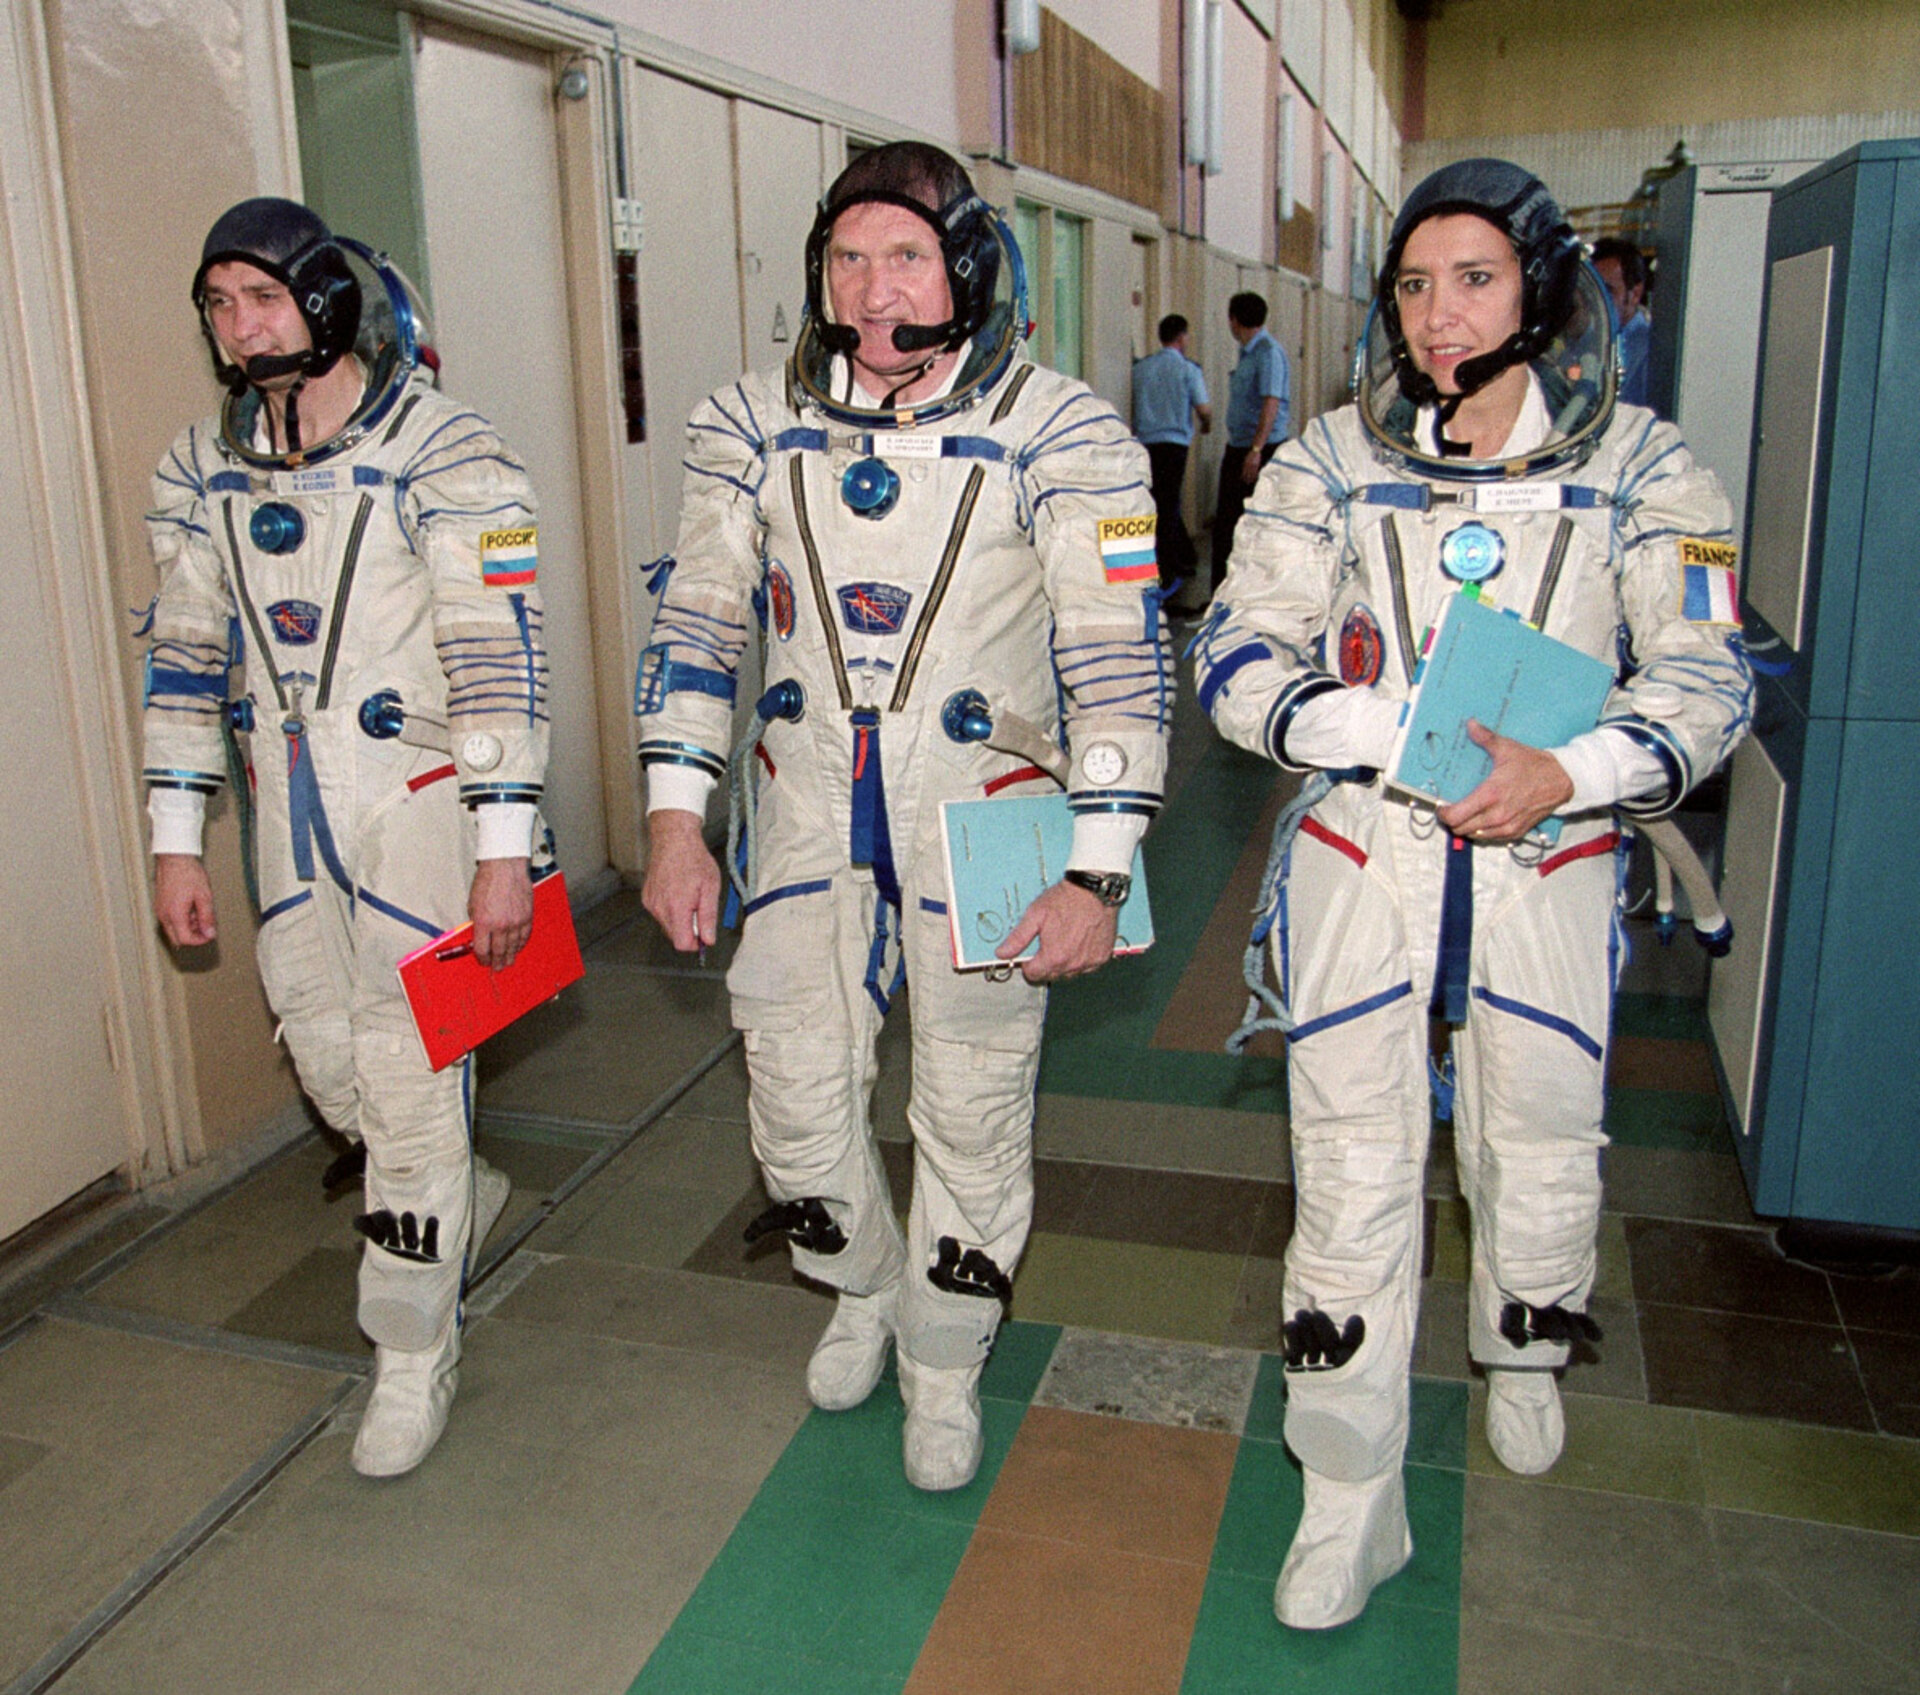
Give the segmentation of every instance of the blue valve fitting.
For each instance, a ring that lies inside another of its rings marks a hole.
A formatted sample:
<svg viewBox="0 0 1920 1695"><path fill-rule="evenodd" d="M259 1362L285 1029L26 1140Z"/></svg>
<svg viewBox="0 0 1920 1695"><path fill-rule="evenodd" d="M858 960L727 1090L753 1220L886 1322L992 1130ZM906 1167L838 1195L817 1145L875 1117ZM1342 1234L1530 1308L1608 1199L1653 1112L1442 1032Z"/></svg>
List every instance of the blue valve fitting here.
<svg viewBox="0 0 1920 1695"><path fill-rule="evenodd" d="M242 698L226 703L225 710L228 727L237 733L251 733L255 727L255 710L252 698Z"/></svg>
<svg viewBox="0 0 1920 1695"><path fill-rule="evenodd" d="M364 733L372 739L395 739L404 727L406 716L399 694L392 690L382 690L368 697L362 703L359 710L359 723Z"/></svg>
<svg viewBox="0 0 1920 1695"><path fill-rule="evenodd" d="M776 719L797 722L803 717L805 708L805 691L797 678L789 678L776 683L765 691L756 704L756 713L765 722L770 723Z"/></svg>
<svg viewBox="0 0 1920 1695"><path fill-rule="evenodd" d="M249 523L250 536L255 546L270 555L285 555L297 550L303 543L306 531L305 519L297 508L284 502L275 501L263 504L254 510Z"/></svg>
<svg viewBox="0 0 1920 1695"><path fill-rule="evenodd" d="M942 708L941 721L945 733L955 743L984 742L993 734L993 723L989 703L979 691L967 688L951 696Z"/></svg>
<svg viewBox="0 0 1920 1695"><path fill-rule="evenodd" d="M1718 958L1725 957L1730 951L1735 936L1731 920L1723 920L1722 925L1710 932L1695 928L1695 938L1704 951L1711 957Z"/></svg>
<svg viewBox="0 0 1920 1695"><path fill-rule="evenodd" d="M897 503L901 486L899 474L889 465L876 457L867 457L853 463L843 475L841 490L843 501L858 516L877 520L887 515Z"/></svg>

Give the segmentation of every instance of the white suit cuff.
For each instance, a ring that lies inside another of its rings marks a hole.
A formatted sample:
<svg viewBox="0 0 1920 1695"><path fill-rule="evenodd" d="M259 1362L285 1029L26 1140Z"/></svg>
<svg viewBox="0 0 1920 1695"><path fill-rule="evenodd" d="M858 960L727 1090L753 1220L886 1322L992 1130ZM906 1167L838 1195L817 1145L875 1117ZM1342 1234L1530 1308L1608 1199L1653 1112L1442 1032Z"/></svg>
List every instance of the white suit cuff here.
<svg viewBox="0 0 1920 1695"><path fill-rule="evenodd" d="M198 791L170 788L149 789L147 805L151 827L151 853L156 854L174 854L198 857L202 852L206 796Z"/></svg>
<svg viewBox="0 0 1920 1695"><path fill-rule="evenodd" d="M1326 691L1303 704L1287 726L1284 750L1289 762L1336 770L1357 765L1383 769L1387 766L1403 703L1384 697L1367 688L1349 687L1338 692Z"/></svg>
<svg viewBox="0 0 1920 1695"><path fill-rule="evenodd" d="M676 810L688 811L704 818L709 797L715 786L715 777L693 766L661 763L647 768L647 811Z"/></svg>
<svg viewBox="0 0 1920 1695"><path fill-rule="evenodd" d="M1550 750L1571 779L1575 793L1558 811L1569 814L1596 809L1659 792L1668 780L1667 769L1659 757L1631 738L1603 728L1584 733L1563 746Z"/></svg>
<svg viewBox="0 0 1920 1695"><path fill-rule="evenodd" d="M530 858L537 806L530 802L495 802L476 807L477 835L476 859L481 860Z"/></svg>
<svg viewBox="0 0 1920 1695"><path fill-rule="evenodd" d="M1149 820L1136 814L1108 813L1083 813L1075 815L1072 841L1067 868L1096 873L1127 873L1131 871L1134 851L1145 832Z"/></svg>

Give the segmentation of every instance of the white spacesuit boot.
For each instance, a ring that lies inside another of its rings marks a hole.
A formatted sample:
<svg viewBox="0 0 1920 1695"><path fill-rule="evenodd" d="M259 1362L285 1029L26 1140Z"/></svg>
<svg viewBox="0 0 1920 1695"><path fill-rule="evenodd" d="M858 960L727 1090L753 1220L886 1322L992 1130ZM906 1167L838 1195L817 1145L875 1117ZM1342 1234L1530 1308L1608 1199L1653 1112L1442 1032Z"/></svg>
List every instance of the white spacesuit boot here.
<svg viewBox="0 0 1920 1695"><path fill-rule="evenodd" d="M419 1466L443 1434L457 1385L460 1354L460 1324L457 1309L432 1347L417 1351L377 1346L374 1387L352 1449L351 1464L360 1475L379 1478L400 1476Z"/></svg>
<svg viewBox="0 0 1920 1695"><path fill-rule="evenodd" d="M1564 1416L1556 1380L1551 1370L1487 1368L1486 1435L1495 1455L1508 1470L1527 1477L1544 1473L1554 1465L1563 1449L1565 1431Z"/></svg>
<svg viewBox="0 0 1920 1695"><path fill-rule="evenodd" d="M1399 1571L1411 1557L1413 1546L1406 1516L1403 1471L1397 1466L1386 1474L1359 1482L1339 1482L1308 1469L1303 1472L1306 1505L1276 1586L1274 1606L1278 1621L1294 1629L1317 1630L1343 1625L1361 1614L1374 1587Z"/></svg>
<svg viewBox="0 0 1920 1695"><path fill-rule="evenodd" d="M470 1240L469 1261L476 1259L488 1235L502 1213L510 1195L512 1184L508 1176L476 1153L473 1157L473 1222Z"/></svg>
<svg viewBox="0 0 1920 1695"><path fill-rule="evenodd" d="M899 1286L897 1280L867 1296L840 1291L833 1316L812 1353L807 1370L807 1390L813 1405L826 1411L845 1411L864 1403L879 1380L894 1334L894 1318Z"/></svg>
<svg viewBox="0 0 1920 1695"><path fill-rule="evenodd" d="M977 1386L984 1362L960 1366L921 1365L902 1349L898 1361L900 1384L906 1415L903 1440L904 1467L909 1482L923 1491L942 1492L963 1488L975 1477L985 1448Z"/></svg>

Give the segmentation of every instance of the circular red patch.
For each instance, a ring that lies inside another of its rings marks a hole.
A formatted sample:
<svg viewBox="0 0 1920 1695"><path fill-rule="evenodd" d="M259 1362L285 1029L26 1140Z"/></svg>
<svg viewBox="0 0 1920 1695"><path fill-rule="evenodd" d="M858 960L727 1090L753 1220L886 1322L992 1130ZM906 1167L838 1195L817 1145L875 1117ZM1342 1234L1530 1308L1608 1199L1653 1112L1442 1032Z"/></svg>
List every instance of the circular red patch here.
<svg viewBox="0 0 1920 1695"><path fill-rule="evenodd" d="M1380 678L1384 662L1384 644L1380 625L1368 608L1357 604L1346 616L1339 635L1339 660L1341 681L1350 686L1370 686Z"/></svg>

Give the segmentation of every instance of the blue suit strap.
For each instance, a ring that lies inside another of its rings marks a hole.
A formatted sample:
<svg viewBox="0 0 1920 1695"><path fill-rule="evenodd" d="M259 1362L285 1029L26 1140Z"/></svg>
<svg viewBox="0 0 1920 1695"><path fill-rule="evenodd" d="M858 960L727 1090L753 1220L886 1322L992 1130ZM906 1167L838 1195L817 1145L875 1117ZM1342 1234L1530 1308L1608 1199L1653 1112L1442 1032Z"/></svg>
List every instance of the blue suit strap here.
<svg viewBox="0 0 1920 1695"><path fill-rule="evenodd" d="M802 451L825 452L829 447L828 431L819 428L795 427L779 432L763 444L763 453L768 456L782 451Z"/></svg>
<svg viewBox="0 0 1920 1695"><path fill-rule="evenodd" d="M225 470L214 473L208 480L207 487L209 492L227 492L245 494L251 492L251 482L247 473L235 470Z"/></svg>

